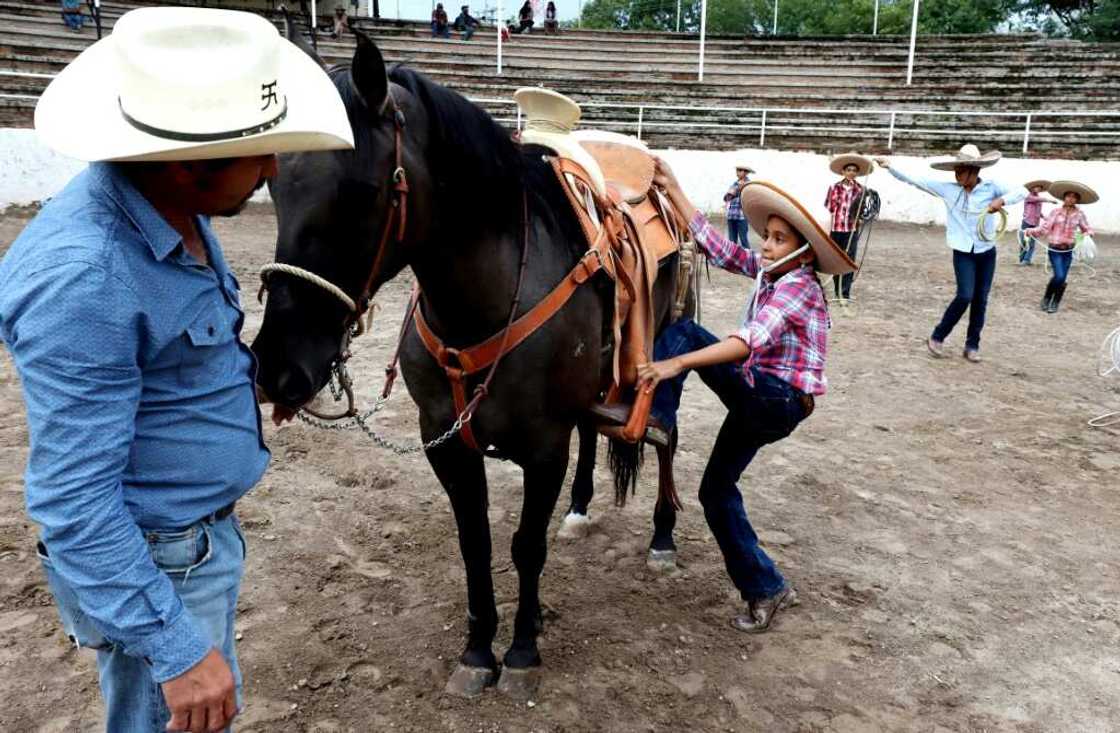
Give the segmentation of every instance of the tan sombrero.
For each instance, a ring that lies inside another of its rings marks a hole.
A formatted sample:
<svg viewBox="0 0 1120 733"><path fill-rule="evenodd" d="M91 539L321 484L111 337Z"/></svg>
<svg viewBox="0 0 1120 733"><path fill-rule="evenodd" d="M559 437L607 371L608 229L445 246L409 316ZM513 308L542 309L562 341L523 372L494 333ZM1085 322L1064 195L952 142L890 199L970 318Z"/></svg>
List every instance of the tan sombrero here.
<svg viewBox="0 0 1120 733"><path fill-rule="evenodd" d="M735 169L736 171L741 170L745 170L750 174L754 174L757 172L755 170L744 162L740 161L736 164Z"/></svg>
<svg viewBox="0 0 1120 733"><path fill-rule="evenodd" d="M825 274L838 275L854 272L857 268L855 262L841 249L808 211L795 199L773 184L760 181L753 181L744 186L741 196L741 203L745 215L758 235L764 237L769 216L774 215L786 221L806 239L816 255L815 269Z"/></svg>
<svg viewBox="0 0 1120 733"><path fill-rule="evenodd" d="M1028 191L1035 187L1040 186L1047 191L1052 184L1051 180L1043 179L1037 179L1035 180L1029 181L1023 184Z"/></svg>
<svg viewBox="0 0 1120 733"><path fill-rule="evenodd" d="M543 87L524 87L516 90L513 96L525 118L519 136L521 144L535 144L550 148L560 155L578 163L590 176L592 185L601 196L606 194L605 180L599 167L592 156L571 133L581 116L581 108L575 101L562 94Z"/></svg>
<svg viewBox="0 0 1120 733"><path fill-rule="evenodd" d="M1099 196L1094 190L1087 186L1073 181L1062 180L1053 182L1049 188L1049 193L1060 201L1063 199L1066 193L1071 192L1077 193L1080 197L1079 204L1091 204L1099 201Z"/></svg>
<svg viewBox="0 0 1120 733"><path fill-rule="evenodd" d="M854 152L836 155L830 159L829 167L832 172L842 176L843 170L847 165L852 164L856 165L859 169L858 176L865 176L874 171L874 163L870 158Z"/></svg>
<svg viewBox="0 0 1120 733"><path fill-rule="evenodd" d="M330 79L312 58L282 37L271 23L254 13L185 7L150 7L128 11L118 20L111 35L91 45L61 71L42 94L35 110L35 130L46 144L62 154L87 161L124 160L188 160L251 156L285 152L353 148L353 135L342 100Z"/></svg>
<svg viewBox="0 0 1120 733"><path fill-rule="evenodd" d="M956 155L944 160L934 161L929 164L933 169L951 171L962 166L985 168L993 165L1001 159L1002 153L994 150L981 154L977 146L972 144L963 145Z"/></svg>

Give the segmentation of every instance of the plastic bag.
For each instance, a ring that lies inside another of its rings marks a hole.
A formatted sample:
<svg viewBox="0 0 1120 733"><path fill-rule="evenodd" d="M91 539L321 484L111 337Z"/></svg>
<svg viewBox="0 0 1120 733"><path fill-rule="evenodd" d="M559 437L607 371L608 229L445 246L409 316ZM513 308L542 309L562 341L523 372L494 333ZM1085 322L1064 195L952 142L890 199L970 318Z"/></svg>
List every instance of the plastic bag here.
<svg viewBox="0 0 1120 733"><path fill-rule="evenodd" d="M1090 263L1096 258L1097 252L1097 247L1091 235L1079 234L1076 245L1074 249L1074 259L1079 262Z"/></svg>

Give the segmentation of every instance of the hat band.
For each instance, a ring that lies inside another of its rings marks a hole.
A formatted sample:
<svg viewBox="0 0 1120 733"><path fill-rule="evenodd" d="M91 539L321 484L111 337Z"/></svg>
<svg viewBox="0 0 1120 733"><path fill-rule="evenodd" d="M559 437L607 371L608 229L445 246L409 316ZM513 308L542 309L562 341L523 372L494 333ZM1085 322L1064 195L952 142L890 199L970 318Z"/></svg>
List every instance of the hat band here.
<svg viewBox="0 0 1120 733"><path fill-rule="evenodd" d="M285 95L280 112L273 118L261 124L241 129L210 133L188 133L169 130L149 125L134 118L126 112L119 97L118 102L121 114L128 123L138 130L153 136L169 140L184 142L211 142L238 139L262 133L279 125L286 117L288 109Z"/></svg>

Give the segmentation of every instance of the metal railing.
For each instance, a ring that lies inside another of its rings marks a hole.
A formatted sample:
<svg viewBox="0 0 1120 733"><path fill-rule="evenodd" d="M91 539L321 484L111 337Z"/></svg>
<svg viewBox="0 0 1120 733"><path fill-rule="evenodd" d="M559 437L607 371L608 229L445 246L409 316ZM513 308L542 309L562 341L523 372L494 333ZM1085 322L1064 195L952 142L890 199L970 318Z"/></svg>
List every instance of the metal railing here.
<svg viewBox="0 0 1120 733"><path fill-rule="evenodd" d="M584 119L581 123L586 126L633 130L640 140L649 129L688 130L709 130L746 135L757 134L759 147L764 147L767 133L814 132L856 134L886 141L888 150L893 150L896 136L900 131L899 118L932 120L938 118L993 118L1020 122L1016 125L999 128L962 127L951 124L943 125L927 122L927 126L906 125L900 132L911 134L952 135L1022 141L1022 154L1029 153L1032 135L1044 135L1049 139L1097 137L1113 140L1120 145L1120 130L1038 130L1038 119L1106 118L1120 123L1120 111L1034 111L1028 112L885 109L682 106L661 104L632 104L588 101L580 103L582 108L630 111L628 116ZM735 123L711 119L658 121L648 118L651 111L715 116L732 114L741 118ZM490 98L470 98L474 103L504 107L513 106L516 115L497 117L498 121L521 128L521 112L512 99ZM773 118L792 115L827 118L824 124L804 124ZM839 116L844 122L834 121Z"/></svg>

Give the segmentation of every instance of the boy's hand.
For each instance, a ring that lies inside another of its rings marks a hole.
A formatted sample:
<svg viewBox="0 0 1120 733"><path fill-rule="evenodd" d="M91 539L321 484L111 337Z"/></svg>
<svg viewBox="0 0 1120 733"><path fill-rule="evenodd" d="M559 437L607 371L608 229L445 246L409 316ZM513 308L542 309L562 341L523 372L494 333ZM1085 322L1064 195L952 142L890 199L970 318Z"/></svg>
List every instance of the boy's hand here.
<svg viewBox="0 0 1120 733"><path fill-rule="evenodd" d="M886 169L890 169L890 162L889 158L881 156L874 158L875 163L882 168Z"/></svg>
<svg viewBox="0 0 1120 733"><path fill-rule="evenodd" d="M667 360L647 363L638 366L638 379L647 393L653 391L659 382L667 379L671 379L681 374L682 368L679 359L671 359Z"/></svg>
<svg viewBox="0 0 1120 733"><path fill-rule="evenodd" d="M1002 197L991 202L988 207L988 213L995 213L999 211L1004 208L1004 201Z"/></svg>

